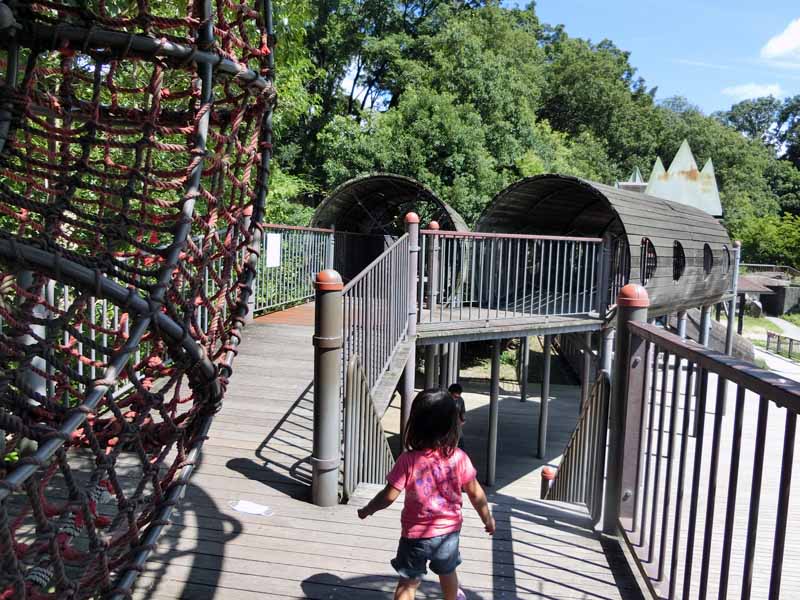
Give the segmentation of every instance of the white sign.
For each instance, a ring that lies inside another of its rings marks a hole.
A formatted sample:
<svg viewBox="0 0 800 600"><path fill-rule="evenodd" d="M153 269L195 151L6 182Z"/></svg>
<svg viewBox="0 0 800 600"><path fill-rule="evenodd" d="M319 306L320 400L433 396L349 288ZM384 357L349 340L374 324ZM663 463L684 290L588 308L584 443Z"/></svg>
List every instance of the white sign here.
<svg viewBox="0 0 800 600"><path fill-rule="evenodd" d="M266 242L266 267L280 267L281 263L281 249L282 245L281 240L281 234L273 233L268 233Z"/></svg>

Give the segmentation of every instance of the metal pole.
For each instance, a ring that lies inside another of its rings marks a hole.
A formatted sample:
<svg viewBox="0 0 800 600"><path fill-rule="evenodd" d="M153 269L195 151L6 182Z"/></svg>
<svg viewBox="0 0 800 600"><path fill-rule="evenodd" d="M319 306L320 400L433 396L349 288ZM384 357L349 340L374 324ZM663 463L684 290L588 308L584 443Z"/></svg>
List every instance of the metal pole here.
<svg viewBox="0 0 800 600"><path fill-rule="evenodd" d="M592 338L592 333L588 331L585 335L585 342L583 350L583 367L581 387L581 410L587 403L589 398L591 383Z"/></svg>
<svg viewBox="0 0 800 600"><path fill-rule="evenodd" d="M746 295L743 293L739 295L739 309L738 313L737 334L742 336L743 330L744 320L744 316L746 300Z"/></svg>
<svg viewBox="0 0 800 600"><path fill-rule="evenodd" d="M431 240L429 247L430 249L428 259L428 294L429 322L434 319L438 298L438 287L440 252L440 241L439 236L434 234L430 236ZM439 225L436 221L432 221L427 228L432 231L439 231Z"/></svg>
<svg viewBox="0 0 800 600"><path fill-rule="evenodd" d="M611 377L612 371L612 361L614 352L615 334L615 330L609 322L602 331L602 345L600 349L600 370L606 373Z"/></svg>
<svg viewBox="0 0 800 600"><path fill-rule="evenodd" d="M490 400L489 423L489 430L487 454L487 464L486 485L491 486L495 484L497 450L498 428L499 377L500 375L500 352L502 344L502 339L493 341L491 369Z"/></svg>
<svg viewBox="0 0 800 600"><path fill-rule="evenodd" d="M448 386L449 374L450 343L442 343L439 348L439 374L438 387L445 390Z"/></svg>
<svg viewBox="0 0 800 600"><path fill-rule="evenodd" d="M409 417L415 390L416 360L417 310L418 258L420 249L419 244L419 216L412 212L407 214L405 218L406 228L409 238L408 309L407 340L410 345L410 352L405 366L403 392L401 399L401 432L405 432L405 427Z"/></svg>
<svg viewBox="0 0 800 600"><path fill-rule="evenodd" d="M642 396L646 367L643 357L646 344L641 339L631 335L628 326L629 322L646 322L649 303L648 295L644 287L636 284L627 284L621 289L617 302L617 329L618 335L609 412L608 456L604 505L603 529L606 534L616 535L620 516L631 517L636 500L636 475L639 469L638 450L641 431L639 427L642 408Z"/></svg>
<svg viewBox="0 0 800 600"><path fill-rule="evenodd" d="M677 332L678 336L682 339L686 339L687 319L687 313L685 310L677 312Z"/></svg>
<svg viewBox="0 0 800 600"><path fill-rule="evenodd" d="M520 401L524 403L527 399L528 393L529 363L529 338L526 336L521 339L521 352L520 361L521 365L520 374Z"/></svg>
<svg viewBox="0 0 800 600"><path fill-rule="evenodd" d="M325 269L334 269L335 261L335 227L332 227L333 231L328 234L327 252Z"/></svg>
<svg viewBox="0 0 800 600"><path fill-rule="evenodd" d="M342 278L335 270L325 270L316 275L315 331L313 340L315 348L314 365L314 393L312 475L312 502L318 506L332 506L338 504L338 479L340 459L340 380L343 339Z"/></svg>
<svg viewBox="0 0 800 600"><path fill-rule="evenodd" d="M544 361L541 389L540 410L538 429L538 458L542 459L545 457L549 407L550 383L552 335L544 335L543 359Z"/></svg>
<svg viewBox="0 0 800 600"><path fill-rule="evenodd" d="M738 275L740 262L741 248L741 242L735 240L734 245L734 261L731 288L731 295L728 304L728 318L726 334L725 351L729 356L732 354L733 346L733 337L735 324L736 304L738 289Z"/></svg>
<svg viewBox="0 0 800 600"><path fill-rule="evenodd" d="M431 389L435 387L436 383L436 351L437 345L433 344L425 346L425 389Z"/></svg>
<svg viewBox="0 0 800 600"><path fill-rule="evenodd" d="M244 323L250 323L253 321L256 307L256 299L258 294L257 279L255 276L250 284L253 288L247 299L247 311L244 317ZM244 232L249 232L251 227L253 208L252 204L244 208L241 229Z"/></svg>

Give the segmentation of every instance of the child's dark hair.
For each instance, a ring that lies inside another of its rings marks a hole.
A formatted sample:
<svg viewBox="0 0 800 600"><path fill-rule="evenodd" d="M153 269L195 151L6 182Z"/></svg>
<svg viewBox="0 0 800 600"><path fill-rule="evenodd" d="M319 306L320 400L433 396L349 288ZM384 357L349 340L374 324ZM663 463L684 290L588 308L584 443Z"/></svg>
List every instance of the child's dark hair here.
<svg viewBox="0 0 800 600"><path fill-rule="evenodd" d="M431 389L420 392L413 401L407 425L404 434L404 446L409 450L441 450L447 456L451 455L458 443L459 435L458 409L455 401L448 392L436 389Z"/></svg>
<svg viewBox="0 0 800 600"><path fill-rule="evenodd" d="M454 383L449 386L448 391L451 394L459 394L459 395L463 393L463 388L461 384L457 383Z"/></svg>

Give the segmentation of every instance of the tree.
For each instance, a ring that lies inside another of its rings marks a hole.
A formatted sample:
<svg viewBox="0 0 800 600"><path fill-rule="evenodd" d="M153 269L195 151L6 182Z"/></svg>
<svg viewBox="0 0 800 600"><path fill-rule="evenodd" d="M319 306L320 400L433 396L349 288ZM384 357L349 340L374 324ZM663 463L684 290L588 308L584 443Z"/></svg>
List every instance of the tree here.
<svg viewBox="0 0 800 600"><path fill-rule="evenodd" d="M715 115L721 122L742 133L752 140L758 140L769 146L775 146L777 139L777 122L782 106L781 101L772 96L761 97L761 98L745 100L733 105L730 110Z"/></svg>
<svg viewBox="0 0 800 600"><path fill-rule="evenodd" d="M783 157L793 163L795 167L800 168L800 95L786 99L778 117L778 123L780 132L779 137L780 142L784 150Z"/></svg>

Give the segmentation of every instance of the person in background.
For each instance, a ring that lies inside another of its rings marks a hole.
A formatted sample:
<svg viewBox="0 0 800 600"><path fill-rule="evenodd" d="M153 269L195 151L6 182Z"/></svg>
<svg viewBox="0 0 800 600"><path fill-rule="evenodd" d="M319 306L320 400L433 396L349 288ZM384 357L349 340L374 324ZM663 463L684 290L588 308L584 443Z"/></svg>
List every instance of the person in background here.
<svg viewBox="0 0 800 600"><path fill-rule="evenodd" d="M459 412L459 433L458 448L464 450L463 431L463 426L465 423L465 404L463 398L463 387L458 383L453 383L448 387L448 392L455 402Z"/></svg>
<svg viewBox="0 0 800 600"><path fill-rule="evenodd" d="M401 515L401 534L396 557L390 562L400 577L394 595L394 600L413 600L428 565L438 576L445 600L462 600L466 597L459 587L456 569L462 561L459 550L460 533L463 521L462 509L462 489L466 494L480 517L488 534L493 535L496 527L485 493L476 478L477 473L466 453L456 447L459 434L459 410L452 396L443 390L426 390L417 395L413 402L403 440L405 450L387 476L387 485L364 507L358 510L359 519L364 519L388 507L405 491L404 506Z"/></svg>

